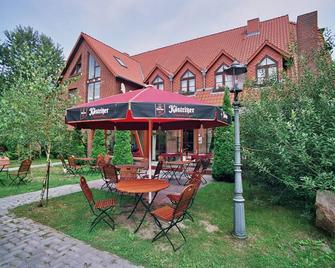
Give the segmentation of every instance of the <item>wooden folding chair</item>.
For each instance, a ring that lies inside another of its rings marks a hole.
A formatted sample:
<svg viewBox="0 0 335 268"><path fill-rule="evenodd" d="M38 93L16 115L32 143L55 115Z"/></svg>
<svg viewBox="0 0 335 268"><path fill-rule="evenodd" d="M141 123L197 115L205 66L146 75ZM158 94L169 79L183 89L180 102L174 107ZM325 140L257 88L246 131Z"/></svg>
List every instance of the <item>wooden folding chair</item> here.
<svg viewBox="0 0 335 268"><path fill-rule="evenodd" d="M116 191L115 186L118 181L118 177L116 167L113 165L109 164L102 166L102 171L104 183L100 189L107 188L112 191Z"/></svg>
<svg viewBox="0 0 335 268"><path fill-rule="evenodd" d="M191 207L193 203L197 192L200 187L201 182L202 178L202 174L198 171L196 171L192 173L191 177L187 182L186 186L191 185L195 185L195 190L194 195L190 204L190 208ZM181 194L168 194L167 196L172 203L174 205L178 203L181 197ZM188 210L186 213L186 214L193 222L194 220L192 216Z"/></svg>
<svg viewBox="0 0 335 268"><path fill-rule="evenodd" d="M22 161L18 170L17 173L8 173L8 177L12 180L11 181L10 185L15 184L25 184L31 180L29 180L27 179L28 173L29 173L32 161L33 160L27 159Z"/></svg>
<svg viewBox="0 0 335 268"><path fill-rule="evenodd" d="M186 186L181 194L180 198L178 202L175 207L166 205L151 212L152 217L153 216L155 224L157 225L160 230L155 236L152 240L152 242L157 241L160 237L165 236L171 245L174 251L176 251L186 242L186 238L177 224L184 220L187 211L190 205L193 196L195 191L195 185L191 184L191 185ZM175 226L179 232L182 236L184 240L184 243L177 247L173 244L167 233ZM162 222L168 223L164 228Z"/></svg>
<svg viewBox="0 0 335 268"><path fill-rule="evenodd" d="M154 176L153 174L152 179L159 179L160 175L163 165L163 161L158 161L157 165L155 169ZM146 175L140 176L143 178L148 178L148 173L144 174Z"/></svg>
<svg viewBox="0 0 335 268"><path fill-rule="evenodd" d="M113 219L110 214L111 210L116 207L116 201L114 198L102 200L95 201L93 195L93 194L87 183L85 178L81 176L80 181L80 185L84 195L88 202L90 209L92 213L95 217L91 224L89 231L90 233L94 227L102 220L114 230L115 228L115 223ZM107 222L109 218L110 222Z"/></svg>
<svg viewBox="0 0 335 268"><path fill-rule="evenodd" d="M59 155L58 157L61 161L63 169L63 170L65 174L74 175L70 169L69 168L65 160L63 155Z"/></svg>
<svg viewBox="0 0 335 268"><path fill-rule="evenodd" d="M81 166L76 164L75 157L73 156L69 156L68 159L68 167L69 173L73 175L77 175L82 171L82 167Z"/></svg>
<svg viewBox="0 0 335 268"><path fill-rule="evenodd" d="M137 177L137 172L138 168L134 166L121 166L120 171L120 181L125 180L129 180L136 179Z"/></svg>
<svg viewBox="0 0 335 268"><path fill-rule="evenodd" d="M207 180L204 178L204 174L209 166L210 166L210 159L208 158L206 159L202 159L201 162L202 170L201 168L202 179L201 179L203 184L207 184Z"/></svg>
<svg viewBox="0 0 335 268"><path fill-rule="evenodd" d="M187 176L188 174L187 181L186 180L185 185L188 185L188 180L190 180L192 175L194 172L198 172L200 169L202 165L202 162L199 158L196 162L196 164L192 172L186 172Z"/></svg>
<svg viewBox="0 0 335 268"><path fill-rule="evenodd" d="M90 166L91 170L91 171L96 172L102 172L102 168L106 165L105 159L103 155L99 154L97 157L95 164L94 164Z"/></svg>

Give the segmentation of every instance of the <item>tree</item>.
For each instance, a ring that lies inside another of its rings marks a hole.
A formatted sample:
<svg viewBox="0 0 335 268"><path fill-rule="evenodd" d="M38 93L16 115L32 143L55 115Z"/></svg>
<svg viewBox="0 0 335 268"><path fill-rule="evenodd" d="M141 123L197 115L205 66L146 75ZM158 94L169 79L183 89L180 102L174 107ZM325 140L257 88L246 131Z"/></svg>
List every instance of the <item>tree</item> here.
<svg viewBox="0 0 335 268"><path fill-rule="evenodd" d="M0 137L0 143L11 144L12 146L21 148L20 156L27 156L31 157L34 149L39 147L43 149L49 159L52 148L52 144L65 140L64 138L67 128L64 122L64 116L66 108L76 100L67 98L66 85L58 84L59 74L64 65L64 61L61 48L52 41L52 39L35 31L30 27L23 27L19 26L13 31L5 31L6 40L0 46L0 65L2 68L0 74L2 80L1 89L2 95L0 99L0 126L1 130Z"/></svg>
<svg viewBox="0 0 335 268"><path fill-rule="evenodd" d="M233 125L226 127L220 127L215 129L214 136L214 159L212 171L212 175L215 180L224 181L230 181L230 182L234 180L234 132ZM223 104L222 110L231 115L232 115L232 108L230 100L230 94L229 89L225 89Z"/></svg>
<svg viewBox="0 0 335 268"><path fill-rule="evenodd" d="M334 145L335 139L335 64L331 61L328 51L321 50L316 56L315 62L317 66L316 70L305 69L300 76L298 81L294 81L284 76L280 82L274 82L268 87L259 89L259 100L255 102L246 102L246 111L241 118L241 130L244 151L247 157L246 163L255 175L253 181L261 184L271 191L272 196L282 203L300 200L312 207L315 199L316 190L335 189L335 149Z"/></svg>
<svg viewBox="0 0 335 268"><path fill-rule="evenodd" d="M97 129L96 131L95 129L94 136L93 144L92 155L93 157L97 157L99 154L104 155L106 154L106 150L105 141L104 131L102 130Z"/></svg>
<svg viewBox="0 0 335 268"><path fill-rule="evenodd" d="M131 151L131 136L130 131L116 131L115 134L115 142L114 146L113 163L114 165L127 164L132 164L133 162L133 157Z"/></svg>

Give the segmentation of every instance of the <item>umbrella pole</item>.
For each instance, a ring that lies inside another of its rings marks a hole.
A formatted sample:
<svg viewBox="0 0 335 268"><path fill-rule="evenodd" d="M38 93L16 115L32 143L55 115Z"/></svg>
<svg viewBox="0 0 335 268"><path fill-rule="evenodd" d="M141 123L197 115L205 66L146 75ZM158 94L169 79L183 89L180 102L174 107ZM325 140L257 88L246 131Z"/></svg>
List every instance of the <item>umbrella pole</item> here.
<svg viewBox="0 0 335 268"><path fill-rule="evenodd" d="M149 179L152 179L152 122L153 121L149 120L148 125L148 145L149 149L148 152L149 170ZM152 201L152 194L150 191L149 196L149 203L153 202Z"/></svg>

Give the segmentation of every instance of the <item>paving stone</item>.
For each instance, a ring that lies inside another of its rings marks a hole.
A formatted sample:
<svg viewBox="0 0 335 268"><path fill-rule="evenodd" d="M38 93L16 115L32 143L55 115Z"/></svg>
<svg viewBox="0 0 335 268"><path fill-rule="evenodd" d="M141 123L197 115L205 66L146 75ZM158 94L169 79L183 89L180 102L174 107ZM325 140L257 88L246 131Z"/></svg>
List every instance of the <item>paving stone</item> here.
<svg viewBox="0 0 335 268"><path fill-rule="evenodd" d="M97 250L86 244L80 241L67 236L49 227L36 223L30 219L22 218L17 218L13 215L8 214L8 210L18 206L38 201L40 197L40 191L1 198L0 199L0 267L77 267L136 267L126 260L107 252ZM76 192L81 191L79 185L67 185L50 189L49 196L53 197L65 195ZM96 188L101 188L101 180L88 182L90 186ZM103 258L103 264L100 263Z"/></svg>

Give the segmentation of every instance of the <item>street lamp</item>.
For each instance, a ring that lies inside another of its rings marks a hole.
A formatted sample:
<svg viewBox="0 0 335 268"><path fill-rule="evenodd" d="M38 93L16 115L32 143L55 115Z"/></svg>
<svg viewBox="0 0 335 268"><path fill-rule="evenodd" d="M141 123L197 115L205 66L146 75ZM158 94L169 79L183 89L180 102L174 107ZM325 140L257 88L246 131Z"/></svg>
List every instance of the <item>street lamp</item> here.
<svg viewBox="0 0 335 268"><path fill-rule="evenodd" d="M233 200L234 204L234 225L233 236L239 239L244 239L247 237L245 221L245 214L243 193L242 178L241 160L240 143L240 133L239 116L239 112L240 104L238 98L238 94L243 91L243 86L245 75L247 71L246 65L240 64L235 60L230 67L224 70L225 75L232 75L233 86L230 90L231 93L234 93L234 100L233 104L234 112L234 133L235 155L235 187Z"/></svg>

